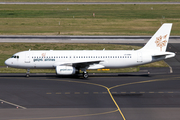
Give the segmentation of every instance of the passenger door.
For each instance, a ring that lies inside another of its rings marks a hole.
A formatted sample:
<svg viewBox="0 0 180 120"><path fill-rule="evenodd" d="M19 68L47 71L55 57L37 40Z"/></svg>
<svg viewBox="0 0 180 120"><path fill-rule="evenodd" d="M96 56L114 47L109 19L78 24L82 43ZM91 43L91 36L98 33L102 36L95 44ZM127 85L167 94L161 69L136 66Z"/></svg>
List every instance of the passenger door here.
<svg viewBox="0 0 180 120"><path fill-rule="evenodd" d="M30 52L29 51L24 54L26 54L25 57L25 63L30 63Z"/></svg>

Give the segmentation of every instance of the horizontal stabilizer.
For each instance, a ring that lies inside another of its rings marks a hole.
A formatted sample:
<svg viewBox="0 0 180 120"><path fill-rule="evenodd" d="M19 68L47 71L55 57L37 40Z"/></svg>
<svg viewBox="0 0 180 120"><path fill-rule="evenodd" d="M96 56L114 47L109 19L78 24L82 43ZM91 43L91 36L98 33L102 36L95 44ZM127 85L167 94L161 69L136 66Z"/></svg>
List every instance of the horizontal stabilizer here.
<svg viewBox="0 0 180 120"><path fill-rule="evenodd" d="M161 56L174 55L175 57L175 53L169 52L165 52L161 53L157 53L151 56L155 57L160 56Z"/></svg>
<svg viewBox="0 0 180 120"><path fill-rule="evenodd" d="M157 53L153 55L152 56L153 60L160 60L170 58L175 56L175 53L169 52L165 52L161 53Z"/></svg>

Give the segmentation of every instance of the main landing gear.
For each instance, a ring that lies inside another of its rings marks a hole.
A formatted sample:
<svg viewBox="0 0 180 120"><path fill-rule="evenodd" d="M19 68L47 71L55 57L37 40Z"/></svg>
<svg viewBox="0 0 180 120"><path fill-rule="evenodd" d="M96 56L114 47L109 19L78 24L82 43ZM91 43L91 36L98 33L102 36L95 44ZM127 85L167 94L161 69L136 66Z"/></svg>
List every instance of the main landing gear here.
<svg viewBox="0 0 180 120"><path fill-rule="evenodd" d="M88 72L84 71L86 72L83 72L83 78L86 79L88 78Z"/></svg>
<svg viewBox="0 0 180 120"><path fill-rule="evenodd" d="M88 72L86 72L86 68L80 68L81 71L83 71L83 78L86 79L88 78ZM79 71L79 70L78 69L78 71Z"/></svg>
<svg viewBox="0 0 180 120"><path fill-rule="evenodd" d="M27 69L26 77L28 78L30 73L30 69Z"/></svg>

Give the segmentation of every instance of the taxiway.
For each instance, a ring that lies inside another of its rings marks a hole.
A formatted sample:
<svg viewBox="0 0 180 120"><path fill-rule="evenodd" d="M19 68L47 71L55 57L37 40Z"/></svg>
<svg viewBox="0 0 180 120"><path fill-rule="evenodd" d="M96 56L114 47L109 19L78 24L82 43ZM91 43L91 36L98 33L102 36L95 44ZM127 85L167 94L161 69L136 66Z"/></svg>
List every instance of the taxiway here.
<svg viewBox="0 0 180 120"><path fill-rule="evenodd" d="M180 101L180 90L179 86L180 82L180 74L158 74L144 75L140 74L132 75L120 75L116 74L107 76L100 75L100 76L91 74L89 79L87 80L75 78L58 77L54 75L33 75L29 78L25 78L22 73L17 77L6 74L0 76L0 102L1 100L0 109L0 115L2 119L7 120L17 120L15 119L21 120L25 119L27 120L52 119L50 120L59 119L65 119L63 118L79 120L84 119L117 119L128 120L132 119L135 120L144 119L148 120L173 119L179 119Z"/></svg>

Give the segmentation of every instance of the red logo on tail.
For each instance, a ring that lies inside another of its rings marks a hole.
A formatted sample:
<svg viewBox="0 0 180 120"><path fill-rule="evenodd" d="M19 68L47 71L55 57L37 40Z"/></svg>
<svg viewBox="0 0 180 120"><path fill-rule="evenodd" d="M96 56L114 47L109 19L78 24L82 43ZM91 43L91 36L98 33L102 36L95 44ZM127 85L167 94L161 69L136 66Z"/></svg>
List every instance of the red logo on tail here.
<svg viewBox="0 0 180 120"><path fill-rule="evenodd" d="M162 47L166 46L167 40L166 41L167 33L166 35L158 37L156 37L156 41L155 42L158 48L159 47L160 47L160 51L162 51Z"/></svg>

